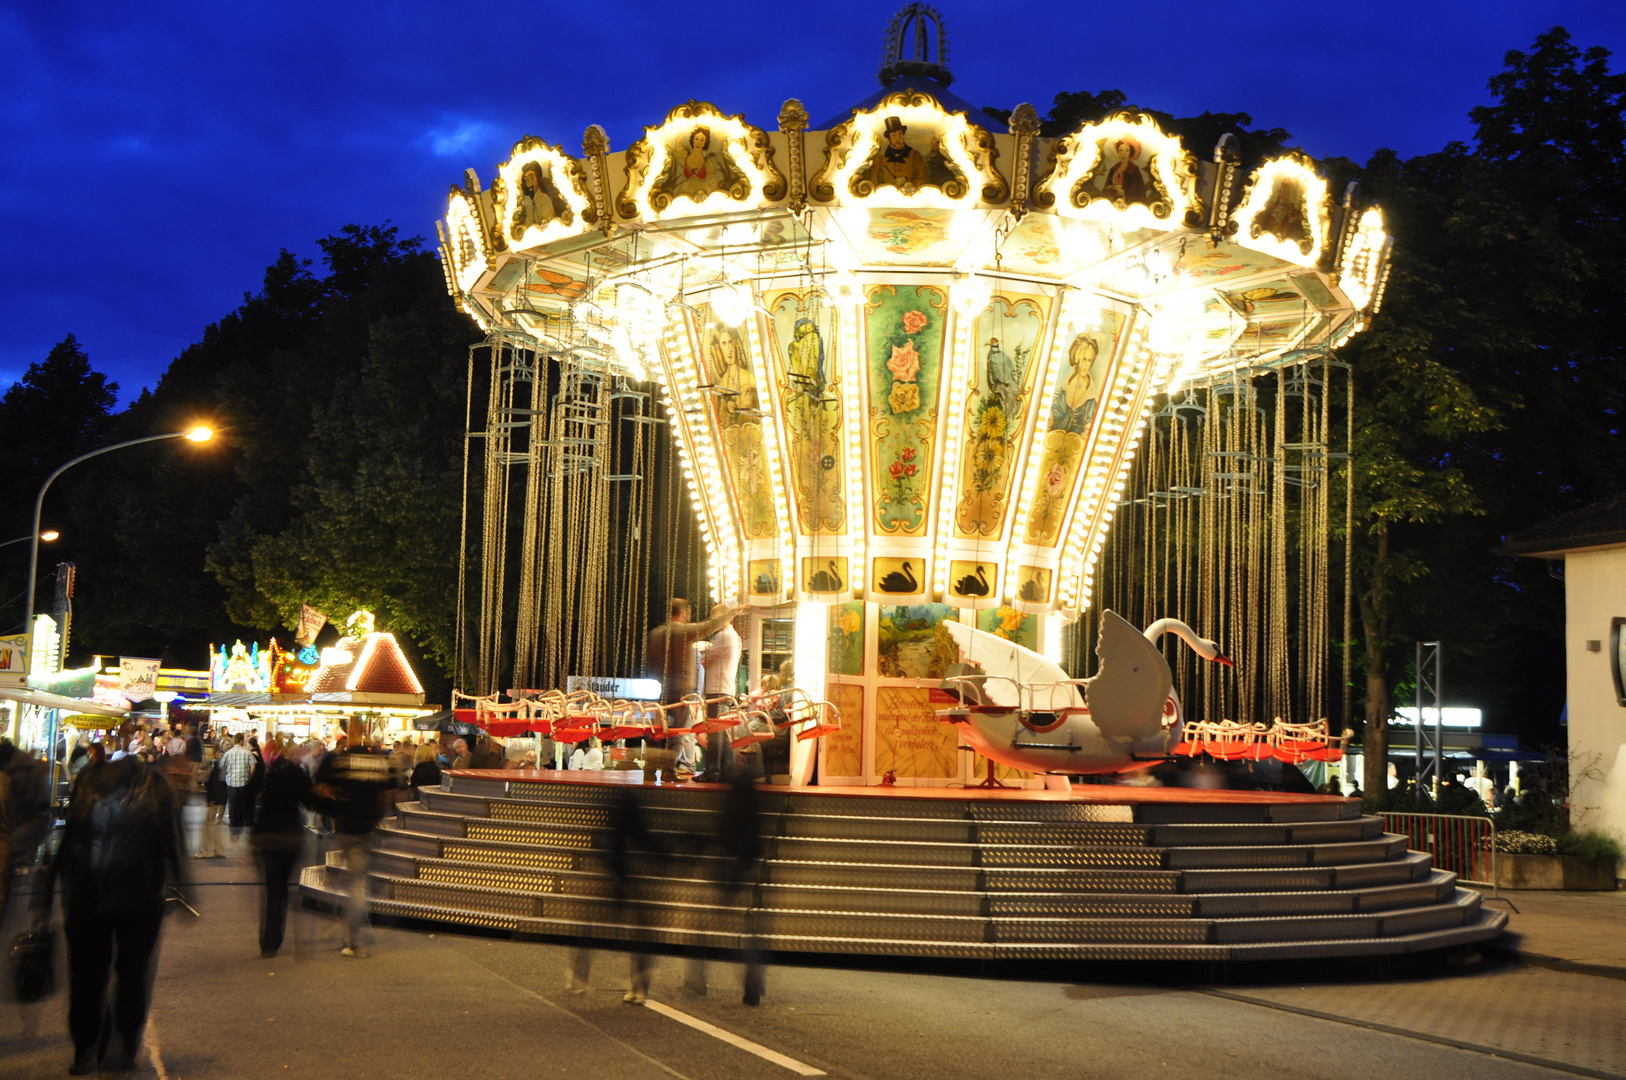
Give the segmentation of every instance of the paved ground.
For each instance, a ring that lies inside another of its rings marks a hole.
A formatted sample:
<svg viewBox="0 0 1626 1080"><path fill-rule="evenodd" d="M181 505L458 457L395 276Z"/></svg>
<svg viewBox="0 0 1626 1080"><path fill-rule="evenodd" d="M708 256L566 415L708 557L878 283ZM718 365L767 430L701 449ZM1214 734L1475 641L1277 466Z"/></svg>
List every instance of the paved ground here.
<svg viewBox="0 0 1626 1080"><path fill-rule="evenodd" d="M380 927L369 959L339 957L333 918L297 911L283 957L262 961L257 948L258 885L247 857L203 862L191 893L204 917L171 916L162 942L150 1029L151 1074L177 1080L213 1077L451 1077L784 1078L821 1072L854 1080L1017 1077L1365 1077L1403 1074L1481 1080L1575 1074L1626 1077L1626 980L1530 966L1493 958L1466 967L1332 964L1233 969L1207 985L1149 980L1134 969L1106 967L981 975L967 967L890 971L804 966L774 968L762 1007L741 1005L739 967L712 963L708 995L683 990L686 963L675 956L658 960L649 1007L623 1005L627 964L623 956L597 953L587 994L564 990L568 951L557 946ZM1552 949L1545 955L1618 957L1622 893L1597 896L1515 894L1518 947ZM0 1077L17 1080L62 1076L70 1055L61 990L40 1005L0 1004ZM1598 955L1582 951L1594 933L1605 948ZM0 938L8 941L20 914L14 910Z"/></svg>

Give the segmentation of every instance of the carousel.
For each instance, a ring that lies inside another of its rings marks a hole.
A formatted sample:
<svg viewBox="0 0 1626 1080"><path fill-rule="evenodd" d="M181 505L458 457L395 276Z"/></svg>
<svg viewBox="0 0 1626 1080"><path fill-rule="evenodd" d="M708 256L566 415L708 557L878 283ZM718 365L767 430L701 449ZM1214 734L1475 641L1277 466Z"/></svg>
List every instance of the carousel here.
<svg viewBox="0 0 1626 1080"><path fill-rule="evenodd" d="M1340 510L1335 474L1349 382L1335 351L1379 312L1389 243L1380 213L1295 153L1245 169L1236 139L1190 148L1146 115L1121 111L1049 138L1026 104L1002 122L953 96L941 17L913 3L889 27L879 93L819 124L793 99L769 128L705 102L680 103L624 149L590 126L579 156L546 139L523 138L486 185L471 171L451 195L440 247L451 293L488 336L471 354L460 704L481 727L648 744L716 702L651 703L616 688L640 674L644 639L664 598L746 606L748 673L708 719L750 738L778 726L795 729L789 784L757 787L764 849L748 890L718 891L721 860L705 846L733 805L719 788L631 771L449 770L381 827L369 889L374 915L531 938L675 948L1005 960L1268 960L1431 951L1495 938L1508 920L1349 799L1318 793L1069 782L1190 758L1306 763L1333 757L1328 526ZM667 856L614 860L629 799ZM310 903L340 903L341 883L317 865L301 878Z"/></svg>
<svg viewBox="0 0 1626 1080"><path fill-rule="evenodd" d="M662 590L649 569L688 560L700 573L666 577L665 594L749 605L749 690L773 667L776 635L801 692L827 705L815 772L822 784L944 783L978 772L969 744L1017 783L1030 771L1112 772L1180 746L1181 688L1209 725L1239 725L1234 752L1273 755L1327 716L1326 530L1337 447L1329 446L1337 346L1361 331L1380 308L1390 242L1380 210L1294 152L1245 172L1236 137L1190 148L1144 113L1118 112L1051 139L1028 104L1001 121L953 96L942 19L914 4L892 22L879 93L817 126L794 98L766 128L707 102L682 102L621 150L590 126L579 153L527 136L485 185L472 169L450 197L440 248L451 294L490 337L471 359L471 450L465 540L465 687L491 701L503 687L560 687L570 675L641 675L639 649ZM1124 507L1164 537L1186 527L1193 541L1164 594L1115 600L1137 631L1169 614L1198 625L1215 649L1182 654L1175 635L1158 647L1172 671L1118 694L1097 590ZM673 477L691 502L696 542L680 555L647 513ZM1004 665L977 709L943 679L996 653ZM1091 701L1127 696L1130 715L1091 725ZM1080 718L1078 737L1042 733L1055 708ZM1263 594L1280 572L1282 592L1306 595L1293 611ZM1290 519L1308 550L1284 550ZM1233 672L1205 663L1217 653L1237 661Z"/></svg>

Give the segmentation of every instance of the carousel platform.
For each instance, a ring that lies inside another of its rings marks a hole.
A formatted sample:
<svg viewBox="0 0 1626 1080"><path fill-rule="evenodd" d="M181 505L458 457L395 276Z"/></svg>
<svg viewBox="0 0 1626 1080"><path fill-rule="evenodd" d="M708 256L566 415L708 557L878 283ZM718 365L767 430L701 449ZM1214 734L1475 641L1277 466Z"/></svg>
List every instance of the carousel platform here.
<svg viewBox="0 0 1626 1080"><path fill-rule="evenodd" d="M1234 961L1403 954L1487 941L1502 934L1508 915L1481 907L1479 894L1463 887L1346 798L1268 793L1086 785L1068 793L1010 790L893 788L761 788L763 860L755 879L736 891L719 886L728 865L703 842L717 833L722 786L644 783L642 774L528 771L449 771L441 787L399 807L381 829L369 878L374 914L442 927L505 931L517 937L735 950L752 941L771 952L1021 960ZM633 854L623 895L610 875L615 814L628 786L636 787L644 822L666 855ZM308 903L341 903L337 876L320 864L303 870L300 890Z"/></svg>

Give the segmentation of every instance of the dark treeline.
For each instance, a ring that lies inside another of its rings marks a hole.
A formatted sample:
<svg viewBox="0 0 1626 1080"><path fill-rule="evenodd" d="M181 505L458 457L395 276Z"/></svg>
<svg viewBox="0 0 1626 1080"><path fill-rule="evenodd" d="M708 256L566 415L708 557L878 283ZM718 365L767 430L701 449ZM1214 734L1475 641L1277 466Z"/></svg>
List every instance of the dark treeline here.
<svg viewBox="0 0 1626 1080"><path fill-rule="evenodd" d="M1365 163L1323 159L1334 194L1353 179L1382 207L1397 244L1382 316L1341 353L1356 369L1356 649L1371 746L1397 693L1408 694L1412 641L1445 640L1450 700L1486 708L1492 727L1552 741L1564 697L1562 586L1541 562L1494 555L1506 535L1626 488L1620 428L1626 192L1626 76L1610 71L1607 51L1580 48L1555 28L1489 80L1489 104L1474 110L1475 140L1409 159L1381 150ZM113 391L70 336L0 400L0 441L12 466L2 477L13 537L26 534L34 490L49 469L86 448L211 420L224 429L220 445L163 444L113 454L67 474L48 504L47 520L66 534L41 560L46 574L60 557L80 563L75 648L169 655L176 663L199 664L206 643L285 627L304 600L338 617L364 605L420 653L432 700L444 700L453 641L467 347L479 332L452 307L434 256L388 227L351 227L322 241L319 265L282 253L257 292L177 357L155 388L115 415ZM1291 134L1235 112L1183 118L1147 109L1200 157L1228 130L1239 135L1247 167L1292 147ZM1133 104L1113 90L1058 94L1044 127L1052 135ZM25 544L2 560L8 624L20 624Z"/></svg>
<svg viewBox="0 0 1626 1080"><path fill-rule="evenodd" d="M434 701L445 701L453 642L467 347L480 333L451 303L436 257L390 227L350 227L319 242L320 264L282 251L260 287L177 357L159 381L121 412L113 412L115 391L70 335L0 399L0 440L12 465L1 477L10 537L27 535L37 485L60 463L95 446L208 423L220 430L214 442L198 446L179 440L123 450L77 466L57 481L46 501L45 524L62 530L62 540L42 548L39 609L48 610L54 564L67 558L79 565L71 656L80 664L94 651L159 656L179 666L201 665L208 644L287 631L304 600L340 620L360 606L376 611L380 626L397 632ZM6 625L21 627L27 545L17 544L3 561Z"/></svg>

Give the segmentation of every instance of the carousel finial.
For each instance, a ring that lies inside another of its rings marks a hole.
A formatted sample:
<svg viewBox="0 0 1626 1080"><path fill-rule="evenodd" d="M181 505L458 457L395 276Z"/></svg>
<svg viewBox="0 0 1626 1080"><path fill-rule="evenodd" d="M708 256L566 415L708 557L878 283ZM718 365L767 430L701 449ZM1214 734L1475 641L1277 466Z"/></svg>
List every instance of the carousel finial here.
<svg viewBox="0 0 1626 1080"><path fill-rule="evenodd" d="M930 77L946 88L954 78L948 67L948 42L942 15L934 7L913 1L900 10L893 18L888 28L879 77L882 85L888 85L903 75ZM936 58L930 58L931 30L936 27Z"/></svg>

